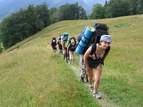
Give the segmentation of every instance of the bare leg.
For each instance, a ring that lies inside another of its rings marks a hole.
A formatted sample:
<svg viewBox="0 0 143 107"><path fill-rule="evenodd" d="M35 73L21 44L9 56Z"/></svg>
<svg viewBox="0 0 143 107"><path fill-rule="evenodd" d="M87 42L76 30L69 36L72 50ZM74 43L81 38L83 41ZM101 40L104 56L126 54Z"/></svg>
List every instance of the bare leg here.
<svg viewBox="0 0 143 107"><path fill-rule="evenodd" d="M74 60L74 52L70 51L69 50L69 55L70 63L73 64Z"/></svg>
<svg viewBox="0 0 143 107"><path fill-rule="evenodd" d="M84 81L84 68L83 55L80 55L80 63L79 61L80 67L80 79L83 83Z"/></svg>
<svg viewBox="0 0 143 107"><path fill-rule="evenodd" d="M95 71L94 76L95 80L94 85L94 93L98 92L99 84L100 84L100 80L102 72L102 65L100 65L102 64L98 65Z"/></svg>
<svg viewBox="0 0 143 107"><path fill-rule="evenodd" d="M89 83L91 86L92 88L93 82L93 68L92 68L88 66L87 65L87 69L88 79Z"/></svg>
<svg viewBox="0 0 143 107"><path fill-rule="evenodd" d="M72 52L72 65L74 62L74 56L75 58L74 52Z"/></svg>

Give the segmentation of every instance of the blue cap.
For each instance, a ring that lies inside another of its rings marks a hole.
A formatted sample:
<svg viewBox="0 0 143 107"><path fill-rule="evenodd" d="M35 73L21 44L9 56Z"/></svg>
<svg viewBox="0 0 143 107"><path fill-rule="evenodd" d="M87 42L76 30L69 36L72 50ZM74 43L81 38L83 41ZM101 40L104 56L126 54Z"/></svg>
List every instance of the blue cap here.
<svg viewBox="0 0 143 107"><path fill-rule="evenodd" d="M111 43L112 41L112 39L110 35L102 35L100 39L100 41L103 41Z"/></svg>

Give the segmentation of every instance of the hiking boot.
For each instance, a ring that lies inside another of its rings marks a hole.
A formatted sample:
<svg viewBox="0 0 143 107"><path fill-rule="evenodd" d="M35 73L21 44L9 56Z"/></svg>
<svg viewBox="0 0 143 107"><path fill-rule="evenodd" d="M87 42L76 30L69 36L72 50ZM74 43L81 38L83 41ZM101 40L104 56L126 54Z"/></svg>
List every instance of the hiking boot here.
<svg viewBox="0 0 143 107"><path fill-rule="evenodd" d="M93 96L97 98L95 99L101 99L102 97L101 93L99 92L93 92Z"/></svg>

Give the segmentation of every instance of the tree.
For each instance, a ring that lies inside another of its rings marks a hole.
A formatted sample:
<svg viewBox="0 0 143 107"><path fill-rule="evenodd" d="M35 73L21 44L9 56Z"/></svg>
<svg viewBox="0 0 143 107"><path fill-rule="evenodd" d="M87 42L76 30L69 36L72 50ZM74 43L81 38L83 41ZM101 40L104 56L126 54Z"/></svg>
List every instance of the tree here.
<svg viewBox="0 0 143 107"><path fill-rule="evenodd" d="M110 1L106 1L104 7L104 11L105 9L104 14L105 18L111 18L112 16L111 10Z"/></svg>
<svg viewBox="0 0 143 107"><path fill-rule="evenodd" d="M87 19L86 11L84 10L85 9L80 6L79 9L79 17L77 18L82 19Z"/></svg>
<svg viewBox="0 0 143 107"><path fill-rule="evenodd" d="M132 15L137 14L137 0L127 0L127 2L129 6L129 14Z"/></svg>
<svg viewBox="0 0 143 107"><path fill-rule="evenodd" d="M43 5L38 5L34 8L37 9L35 11L37 15L37 17L40 22L41 23L45 26L44 27L48 26L51 22L50 21L50 17L48 8L46 4L41 4Z"/></svg>
<svg viewBox="0 0 143 107"><path fill-rule="evenodd" d="M94 4L92 15L91 13L91 18L97 18L95 19L103 18L106 16L104 15L105 13L104 7L100 4L96 4L95 6Z"/></svg>
<svg viewBox="0 0 143 107"><path fill-rule="evenodd" d="M49 10L51 23L55 23L55 22L59 21L59 9L57 8L52 8Z"/></svg>
<svg viewBox="0 0 143 107"><path fill-rule="evenodd" d="M7 17L1 22L0 31L1 32L0 37L3 43L4 47L8 48L13 45L20 41L21 41L35 33L41 30L45 27L49 25L50 23L49 11L47 5L41 4L43 5L32 6L34 5L30 5L26 8L28 9L22 9L19 11L15 13L14 13Z"/></svg>
<svg viewBox="0 0 143 107"><path fill-rule="evenodd" d="M110 0L109 4L108 5L110 6L110 10L112 17L124 16L129 15L129 6L127 2L123 0Z"/></svg>
<svg viewBox="0 0 143 107"><path fill-rule="evenodd" d="M0 42L0 52L1 54L4 50L3 44L4 43Z"/></svg>
<svg viewBox="0 0 143 107"><path fill-rule="evenodd" d="M91 16L91 18L96 18L113 17L124 16L138 14L143 14L143 0L106 0L105 5L103 6L100 4L96 4L93 9Z"/></svg>
<svg viewBox="0 0 143 107"><path fill-rule="evenodd" d="M143 0L137 0L137 6L136 10L138 14L143 14Z"/></svg>
<svg viewBox="0 0 143 107"><path fill-rule="evenodd" d="M68 4L62 5L59 9L59 15L60 15L59 19L62 20L70 20L79 19L83 19L87 18L86 12L85 11L82 7L77 4L79 3L74 3L76 4Z"/></svg>

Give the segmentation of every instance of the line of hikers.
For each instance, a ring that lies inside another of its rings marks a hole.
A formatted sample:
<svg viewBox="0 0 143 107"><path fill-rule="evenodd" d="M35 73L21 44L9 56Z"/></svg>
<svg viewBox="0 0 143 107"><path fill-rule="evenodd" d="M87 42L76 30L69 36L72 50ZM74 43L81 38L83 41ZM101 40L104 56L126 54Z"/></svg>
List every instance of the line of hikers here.
<svg viewBox="0 0 143 107"><path fill-rule="evenodd" d="M72 64L74 63L75 50L77 45L77 42L75 37L72 37L68 34L70 33L64 32L62 36L61 34L57 39L54 37L52 38L51 45L52 48L55 52L57 49L58 53L62 53L64 57L64 59L67 63Z"/></svg>
<svg viewBox="0 0 143 107"><path fill-rule="evenodd" d="M98 89L99 89L99 87L102 71L102 67L104 64L105 59L109 52L111 47L110 45L112 41L111 36L110 36L108 31L109 29L107 25L105 24L100 23L96 23L92 28L94 28L94 30L89 32L85 30L87 30L87 28L83 30L77 38L77 41L74 36L70 38L69 34L66 32L57 39L55 38L51 38L53 39L51 40L56 42L51 42L51 45L54 51L55 50L57 49L59 53L63 53L64 57L65 60L70 63L73 63L74 59L74 52L78 53L80 57L80 80L83 82L88 82L92 93L97 99L101 99L102 97L102 96ZM89 34L92 37L88 38ZM89 31L89 28L88 29Z"/></svg>

